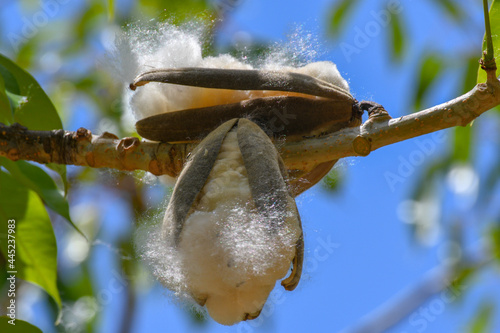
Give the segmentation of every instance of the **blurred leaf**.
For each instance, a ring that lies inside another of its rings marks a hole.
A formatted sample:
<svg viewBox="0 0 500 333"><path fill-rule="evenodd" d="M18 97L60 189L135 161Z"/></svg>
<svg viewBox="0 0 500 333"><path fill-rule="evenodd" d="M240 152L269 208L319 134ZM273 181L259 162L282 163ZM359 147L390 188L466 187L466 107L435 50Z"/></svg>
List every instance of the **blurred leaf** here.
<svg viewBox="0 0 500 333"><path fill-rule="evenodd" d="M61 194L58 189L53 179L42 169L34 165L22 160L14 162L4 157L0 157L0 165L6 168L14 179L21 184L37 193L47 206L66 219L72 226L76 230L85 237L85 236L72 221L69 212L69 204Z"/></svg>
<svg viewBox="0 0 500 333"><path fill-rule="evenodd" d="M411 195L412 200L419 203L425 203L431 201L438 201L439 197L436 193L437 184L443 177L450 168L452 161L450 156L445 155L440 158L432 160L428 163L423 164L420 168L421 171L415 177L415 186ZM427 237L429 229L429 222L426 218L425 214L415 214L415 221L411 225L411 230L414 240L425 240L421 237ZM423 209L421 210L425 212L427 210Z"/></svg>
<svg viewBox="0 0 500 333"><path fill-rule="evenodd" d="M332 192L337 192L340 188L343 182L344 178L342 174L338 171L338 168L333 168L323 179L322 183L324 188Z"/></svg>
<svg viewBox="0 0 500 333"><path fill-rule="evenodd" d="M494 313L494 305L490 303L483 303L480 307L476 314L475 314L469 329L469 333L484 333L491 332L491 326L492 316Z"/></svg>
<svg viewBox="0 0 500 333"><path fill-rule="evenodd" d="M489 234L491 238L492 250L492 254L494 258L500 262L500 224L497 223L491 230Z"/></svg>
<svg viewBox="0 0 500 333"><path fill-rule="evenodd" d="M24 126L32 130L49 130L62 128L62 123L58 114L52 103L38 83L31 75L19 67L12 61L0 54L0 73L3 77L6 89L12 94L27 97L27 102L23 104L15 113L14 120Z"/></svg>
<svg viewBox="0 0 500 333"><path fill-rule="evenodd" d="M19 45L19 49L17 53L14 58L16 63L22 68L29 68L32 66L33 62L36 58L36 52L40 43L43 43L43 40L39 34L37 34L33 37L28 39L23 40L22 44Z"/></svg>
<svg viewBox="0 0 500 333"><path fill-rule="evenodd" d="M420 110L423 104L425 96L432 86L432 85L442 71L443 63L440 57L436 55L427 55L422 62L419 74L417 80L417 90L414 99L414 104L415 110Z"/></svg>
<svg viewBox="0 0 500 333"><path fill-rule="evenodd" d="M469 57L469 59L463 62L466 63L466 67L464 73L462 84L462 88L461 93L463 94L468 92L469 91L476 85L477 81L477 69L479 57L476 55Z"/></svg>
<svg viewBox="0 0 500 333"><path fill-rule="evenodd" d="M179 24L189 19L197 18L202 19L204 15L207 20L210 15L209 13L214 9L212 5L209 5L209 1L201 0L171 0L167 1L159 0L139 0L138 2L141 6L142 10L146 11L146 15L152 17L158 17L159 12L166 14L158 19L167 20L174 24ZM201 15L201 17L199 13L205 13Z"/></svg>
<svg viewBox="0 0 500 333"><path fill-rule="evenodd" d="M104 17L106 13L106 5L101 1L91 1L85 8L80 17L75 19L75 23L73 26L76 39L81 42L87 39L88 36L94 31L101 27L100 21L104 21Z"/></svg>
<svg viewBox="0 0 500 333"><path fill-rule="evenodd" d="M239 59L245 59L245 61L251 64L255 64L256 67L261 66L261 62L265 61L264 59L270 55L274 50L271 44L260 41L255 41L248 47L239 48L234 44L229 44L223 49L223 53L227 53ZM212 53L203 56L216 56L216 50L211 49Z"/></svg>
<svg viewBox="0 0 500 333"><path fill-rule="evenodd" d="M10 175L0 169L0 216L3 221L15 219L15 234L11 234L15 237L15 261L9 261L7 242L7 223L3 223L4 229L0 233L4 239L1 243L0 249L8 262L8 270L17 271L16 277L28 281L41 287L52 297L61 312L61 301L56 283L57 275L57 246L51 222L43 203L36 193L21 185Z"/></svg>
<svg viewBox="0 0 500 333"><path fill-rule="evenodd" d="M189 316L192 322L198 326L205 326L208 324L208 320L205 312L204 311L200 311L196 308L195 307L191 307L187 309Z"/></svg>
<svg viewBox="0 0 500 333"><path fill-rule="evenodd" d="M468 286L471 281L476 275L476 274L480 272L481 267L476 264L468 264L467 261L462 261L455 267L456 271L456 274L450 287L460 292L456 293L457 300L463 300L467 291L469 290Z"/></svg>
<svg viewBox="0 0 500 333"><path fill-rule="evenodd" d="M346 23L349 16L356 4L357 4L358 0L339 0L336 4L332 9L329 15L329 26L328 28L330 33L334 35L338 35L343 28Z"/></svg>
<svg viewBox="0 0 500 333"><path fill-rule="evenodd" d="M10 333L43 333L40 329L33 325L25 321L18 319L15 320L15 325L12 325L7 322L12 319L8 318L10 317L1 316L0 319L0 330L1 332Z"/></svg>
<svg viewBox="0 0 500 333"><path fill-rule="evenodd" d="M399 60L402 58L406 44L405 43L406 40L404 35L403 28L403 24L400 17L402 13L395 13L391 11L390 14L390 29L386 29L389 35L389 39L392 43L391 44L391 48L392 56L395 60Z"/></svg>
<svg viewBox="0 0 500 333"><path fill-rule="evenodd" d="M457 162L464 163L469 161L471 156L472 140L472 133L474 127L471 126L461 127L458 126L453 129L453 149L452 158L453 162Z"/></svg>
<svg viewBox="0 0 500 333"><path fill-rule="evenodd" d="M498 59L500 52L500 2L493 0L492 4L491 4L489 12L490 20L490 25L492 37L494 52L494 57ZM486 82L486 72L479 66L477 74L477 83L482 83ZM482 51L486 50L486 36L483 38ZM482 53L478 55L478 60L482 55Z"/></svg>
<svg viewBox="0 0 500 333"><path fill-rule="evenodd" d="M461 21L463 17L463 12L461 8L458 4L459 3L452 0L437 0L434 2L437 2L448 14L451 18L457 21Z"/></svg>
<svg viewBox="0 0 500 333"><path fill-rule="evenodd" d="M13 123L13 113L10 104L9 100L6 93L4 81L4 80L1 74L0 77L0 123L4 124L9 125Z"/></svg>
<svg viewBox="0 0 500 333"><path fill-rule="evenodd" d="M81 264L79 268L81 268L78 275L74 275L74 278L69 281L65 281L65 279L60 279L58 284L61 295L63 295L65 301L70 301L75 302L80 298L84 296L92 296L94 292L92 284L92 277L91 272L86 264Z"/></svg>
<svg viewBox="0 0 500 333"><path fill-rule="evenodd" d="M109 21L113 21L114 19L115 8L114 4L114 0L108 0L108 17Z"/></svg>
<svg viewBox="0 0 500 333"><path fill-rule="evenodd" d="M416 181L417 186L413 191L412 198L417 201L421 199L425 193L429 191L429 187L433 186L435 179L441 176L447 172L450 167L452 161L451 161L450 157L446 156L445 157L438 159L432 161L426 165L422 167L423 171L418 175L418 179Z"/></svg>
<svg viewBox="0 0 500 333"><path fill-rule="evenodd" d="M482 190L479 194L482 199L484 200L488 199L484 202L489 202L493 192L500 179L500 160L499 156L496 156L496 159L491 170L488 171L486 177L484 177L484 181L482 185Z"/></svg>

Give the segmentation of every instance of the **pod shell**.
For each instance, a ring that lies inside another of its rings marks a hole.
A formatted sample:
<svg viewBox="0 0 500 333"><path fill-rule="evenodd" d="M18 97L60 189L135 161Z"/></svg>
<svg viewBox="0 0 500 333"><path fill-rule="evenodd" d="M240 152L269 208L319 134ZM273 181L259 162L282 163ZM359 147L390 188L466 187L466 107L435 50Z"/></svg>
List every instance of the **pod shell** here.
<svg viewBox="0 0 500 333"><path fill-rule="evenodd" d="M174 243L178 244L185 222L208 178L216 160L223 141L227 133L236 126L238 143L247 173L252 199L258 212L269 218L264 220L271 224L269 230L273 231L284 226L285 217L292 212L296 217L301 231L302 229L299 215L293 196L289 190L286 182L287 172L283 162L273 143L260 127L247 119L233 119L224 123L206 137L193 151L177 181L165 215L164 224L164 233L166 237L173 237ZM282 285L288 290L293 290L299 282L302 269L304 247L302 234L297 241L292 273L288 278L282 281Z"/></svg>
<svg viewBox="0 0 500 333"><path fill-rule="evenodd" d="M245 90L262 90L288 92L292 92L335 99L341 99L352 100L352 95L347 91L334 84L306 74L288 71L263 70L241 69L186 67L184 68L155 69L138 75L130 86L133 91L138 87L151 82L158 82L218 89Z"/></svg>
<svg viewBox="0 0 500 333"><path fill-rule="evenodd" d="M273 96L246 100L236 103L168 112L152 116L139 120L136 124L137 132L144 138L155 141L168 142L198 142L207 135L222 122L235 118L247 118L258 124L269 136L275 138L284 137L288 141L297 141L307 138L337 131L347 127L358 126L361 119L354 106L354 100L341 100L312 98L295 96Z"/></svg>
<svg viewBox="0 0 500 333"><path fill-rule="evenodd" d="M246 90L272 90L283 95L251 99L235 103L167 112L142 119L136 123L137 132L144 138L155 141L174 143L199 142L223 122L236 118L247 118L256 123L273 139L283 138L287 141L297 141L338 131L345 128L360 126L362 113L358 103L349 92L341 87L309 75L299 73L274 71L204 68L180 68L176 69L156 69L139 75L130 86L133 90L150 82L156 82L221 89ZM304 170L298 169L288 169L292 194L296 196L316 184L329 172L337 160L333 160L315 165Z"/></svg>

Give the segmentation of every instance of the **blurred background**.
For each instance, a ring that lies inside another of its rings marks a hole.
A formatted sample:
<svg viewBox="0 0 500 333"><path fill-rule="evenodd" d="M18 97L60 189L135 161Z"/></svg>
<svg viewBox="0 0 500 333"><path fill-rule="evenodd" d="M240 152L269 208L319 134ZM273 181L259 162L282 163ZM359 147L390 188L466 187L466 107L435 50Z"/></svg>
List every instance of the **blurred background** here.
<svg viewBox="0 0 500 333"><path fill-rule="evenodd" d="M490 110L469 126L449 129L382 148L363 158L348 158L341 161L323 181L297 198L305 234L305 273L296 291L288 292L277 286L259 318L227 328L173 299L168 291L158 284L136 254L133 241L135 228L146 222L163 207L170 190L147 173L68 167L69 193L72 220L89 236L89 244L55 213L52 217L58 248L58 285L63 302L62 324L55 326L56 306L37 286L20 282L18 293L18 316L47 332L375 332L382 328L389 332L500 332L500 288L498 258L500 243L500 153L500 120L497 110ZM107 130L121 137L133 135L123 109L121 94L126 82L117 82L105 67L106 52L118 30L153 22L177 24L193 20L204 23L209 31L204 55L230 53L239 58L258 60L278 48L288 50L289 62L333 61L350 84L351 92L357 100L373 100L383 105L394 118L448 101L475 87L484 31L481 0L426 0L422 1L368 0L265 1L261 0L107 0L0 0L0 52L34 75L55 104L67 131L85 127L97 135Z"/></svg>

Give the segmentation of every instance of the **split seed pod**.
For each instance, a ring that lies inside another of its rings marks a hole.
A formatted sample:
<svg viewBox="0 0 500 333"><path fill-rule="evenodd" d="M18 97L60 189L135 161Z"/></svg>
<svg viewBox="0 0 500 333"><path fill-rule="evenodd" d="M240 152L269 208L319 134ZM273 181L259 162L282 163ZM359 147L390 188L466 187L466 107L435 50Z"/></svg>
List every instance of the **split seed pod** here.
<svg viewBox="0 0 500 333"><path fill-rule="evenodd" d="M192 152L177 181L164 218L163 230L166 240L175 246L183 262L182 267L186 280L186 290L201 305L205 305L213 319L222 324L230 325L243 320L252 319L258 316L277 280L285 277L292 263L293 267L289 277L281 282L286 290L293 290L300 280L303 258L303 241L301 223L295 202L286 182L287 172L282 160L270 139L257 125L246 119L233 119L224 123L208 135Z"/></svg>
<svg viewBox="0 0 500 333"><path fill-rule="evenodd" d="M141 119L136 124L137 132L145 138L156 141L175 143L190 142L197 142L207 135L222 122L235 118L247 118L256 123L273 139L284 138L288 141L297 141L338 131L342 129L361 125L362 113L358 103L347 90L341 86L305 74L281 71L192 68L181 68L177 69L158 69L140 74L129 87L133 90L150 82L157 82L217 89L245 90L256 90L265 91L268 97L254 98L233 103L168 112ZM288 168L293 195L297 195L315 184L324 177L337 161L336 160L320 163L305 163L303 169Z"/></svg>

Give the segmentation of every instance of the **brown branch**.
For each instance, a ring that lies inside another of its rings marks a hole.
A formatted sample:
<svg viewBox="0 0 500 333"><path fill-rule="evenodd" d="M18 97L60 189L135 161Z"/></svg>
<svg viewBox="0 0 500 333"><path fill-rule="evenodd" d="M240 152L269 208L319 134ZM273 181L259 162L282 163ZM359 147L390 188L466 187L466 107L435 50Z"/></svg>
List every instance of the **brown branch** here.
<svg viewBox="0 0 500 333"><path fill-rule="evenodd" d="M309 172L320 163L331 161L350 156L366 156L372 151L381 147L429 133L459 125L464 126L488 110L500 104L500 82L496 79L494 71L489 71L487 83L479 84L466 94L446 103L409 115L393 119L382 109L371 113L369 119L359 127L346 129L318 138L310 138L297 142L288 142L277 145L288 169ZM175 144L141 141L136 138L117 138L114 134L105 133L100 136L93 135L87 130L82 128L75 132L59 130L53 131L30 131L18 125L6 126L0 124L0 155L13 160L23 159L43 163L54 163L95 167L104 167L125 170L145 170L157 175L166 174L172 176L178 175L189 152L193 149L194 145L189 143Z"/></svg>
<svg viewBox="0 0 500 333"><path fill-rule="evenodd" d="M175 176L179 174L187 155L194 145L190 144L172 144L152 142L141 142L138 138L132 137L120 139L114 135L106 132L100 136L92 135L90 131L82 128L75 132L59 130L47 131L31 131L17 124L10 126L0 125L0 155L15 161L20 159L34 161L40 163L50 163L85 166L100 168L104 167L122 170L145 170L157 175L165 174Z"/></svg>
<svg viewBox="0 0 500 333"><path fill-rule="evenodd" d="M373 113L367 121L359 127L346 129L320 138L314 138L299 142L293 142L287 143L282 151L282 156L288 167L300 166L304 160L314 159L316 163L351 156L367 156L370 152L382 147L433 132L456 126L465 126L483 113L500 104L500 82L492 75L488 75L488 82L476 85L472 91L450 101L431 108L395 119L390 118L386 112Z"/></svg>

